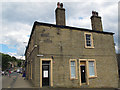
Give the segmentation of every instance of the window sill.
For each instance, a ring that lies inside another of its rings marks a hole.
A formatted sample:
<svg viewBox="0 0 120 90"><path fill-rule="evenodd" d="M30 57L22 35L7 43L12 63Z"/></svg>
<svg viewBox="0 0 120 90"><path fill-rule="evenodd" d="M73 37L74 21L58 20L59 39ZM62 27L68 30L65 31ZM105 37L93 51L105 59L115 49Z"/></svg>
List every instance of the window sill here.
<svg viewBox="0 0 120 90"><path fill-rule="evenodd" d="M85 48L91 49L95 48L91 46L92 47L85 46Z"/></svg>
<svg viewBox="0 0 120 90"><path fill-rule="evenodd" d="M79 78L70 78L70 80L77 80Z"/></svg>
<svg viewBox="0 0 120 90"><path fill-rule="evenodd" d="M97 76L89 76L89 78L97 78Z"/></svg>

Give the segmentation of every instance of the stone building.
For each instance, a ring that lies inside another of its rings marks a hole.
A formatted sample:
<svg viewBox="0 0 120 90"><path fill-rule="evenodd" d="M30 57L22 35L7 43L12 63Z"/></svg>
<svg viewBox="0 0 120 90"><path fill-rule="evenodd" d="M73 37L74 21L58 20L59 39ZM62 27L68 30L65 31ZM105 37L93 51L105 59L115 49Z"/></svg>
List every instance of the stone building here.
<svg viewBox="0 0 120 90"><path fill-rule="evenodd" d="M98 13L94 11L92 12L91 21L92 29L79 28L77 27L66 26L65 15L65 9L63 8L63 4L58 3L55 11L56 17L56 24L52 24L39 22L35 21L32 30L26 51L25 53L27 65L26 68L26 74L28 79L33 83L35 87L41 87L39 88L46 87L64 87L73 88L71 87L80 88L97 88L106 87L112 88L110 87L117 88L118 86L118 70L116 56L114 44L113 35L115 33L109 32L105 32L103 31L101 18L98 14Z"/></svg>
<svg viewBox="0 0 120 90"><path fill-rule="evenodd" d="M120 54L118 54L120 53L116 54L117 58L118 66L119 78L120 80Z"/></svg>

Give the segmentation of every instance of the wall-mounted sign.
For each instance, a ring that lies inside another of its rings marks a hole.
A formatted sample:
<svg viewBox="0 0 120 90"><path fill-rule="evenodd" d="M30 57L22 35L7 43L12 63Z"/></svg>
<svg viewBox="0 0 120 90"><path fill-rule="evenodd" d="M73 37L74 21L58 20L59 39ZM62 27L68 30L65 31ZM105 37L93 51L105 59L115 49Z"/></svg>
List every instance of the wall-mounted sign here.
<svg viewBox="0 0 120 90"><path fill-rule="evenodd" d="M84 73L84 70L83 71Z"/></svg>
<svg viewBox="0 0 120 90"><path fill-rule="evenodd" d="M43 77L47 78L48 76L48 71L44 71L43 74L44 72Z"/></svg>
<svg viewBox="0 0 120 90"><path fill-rule="evenodd" d="M43 55L37 54L39 55L36 56L41 57L45 55Z"/></svg>

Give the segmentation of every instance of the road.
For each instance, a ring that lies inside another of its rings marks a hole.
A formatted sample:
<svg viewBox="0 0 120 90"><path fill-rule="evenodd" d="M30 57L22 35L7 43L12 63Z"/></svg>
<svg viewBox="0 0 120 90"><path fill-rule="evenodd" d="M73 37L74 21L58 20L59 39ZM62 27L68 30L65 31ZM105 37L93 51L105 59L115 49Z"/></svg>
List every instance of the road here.
<svg viewBox="0 0 120 90"><path fill-rule="evenodd" d="M11 76L10 77L6 75L7 76L2 76L2 88L13 88L13 86L16 81L19 74L15 72L11 73Z"/></svg>

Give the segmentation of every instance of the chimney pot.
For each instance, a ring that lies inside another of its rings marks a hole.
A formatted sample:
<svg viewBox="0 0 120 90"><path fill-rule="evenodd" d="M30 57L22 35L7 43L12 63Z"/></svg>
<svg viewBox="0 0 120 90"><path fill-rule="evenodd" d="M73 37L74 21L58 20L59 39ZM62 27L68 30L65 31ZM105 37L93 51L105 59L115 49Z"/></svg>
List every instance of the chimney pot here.
<svg viewBox="0 0 120 90"><path fill-rule="evenodd" d="M102 17L98 16L98 12L94 11L92 11L91 22L92 26L92 30L103 31L101 18Z"/></svg>
<svg viewBox="0 0 120 90"><path fill-rule="evenodd" d="M62 4L61 2L60 7L63 8L63 3Z"/></svg>
<svg viewBox="0 0 120 90"><path fill-rule="evenodd" d="M65 9L63 7L63 3L59 3L58 1L57 6L57 7L55 11L56 17L56 25L60 25L65 26L66 25L65 16Z"/></svg>
<svg viewBox="0 0 120 90"><path fill-rule="evenodd" d="M98 16L98 12L94 11L92 11L92 16Z"/></svg>
<svg viewBox="0 0 120 90"><path fill-rule="evenodd" d="M60 8L60 2L58 2L57 5L58 8Z"/></svg>

